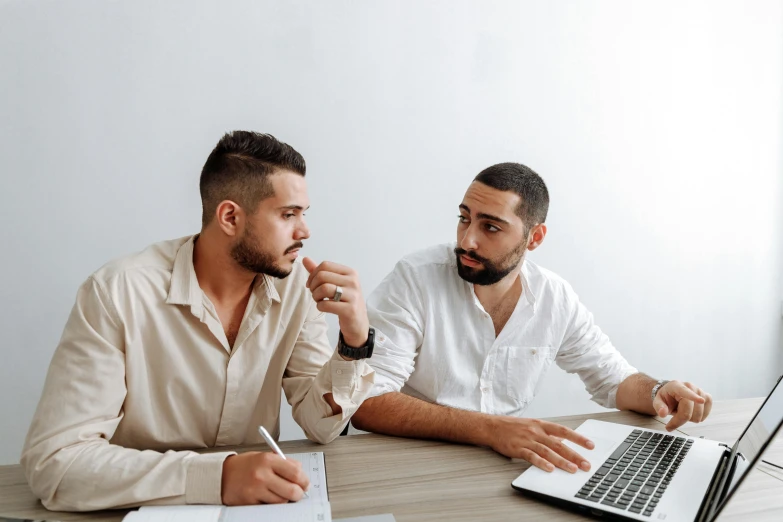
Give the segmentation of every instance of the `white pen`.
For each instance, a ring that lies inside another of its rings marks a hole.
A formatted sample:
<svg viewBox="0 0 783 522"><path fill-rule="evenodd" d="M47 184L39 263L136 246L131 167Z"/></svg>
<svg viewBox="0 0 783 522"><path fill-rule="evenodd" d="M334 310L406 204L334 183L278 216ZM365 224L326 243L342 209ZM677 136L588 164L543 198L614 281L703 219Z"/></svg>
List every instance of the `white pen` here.
<svg viewBox="0 0 783 522"><path fill-rule="evenodd" d="M263 437L265 441L277 455L279 455L282 459L287 460L285 455L268 432L263 426L259 426L258 429L259 434ZM304 491L305 498L309 498L307 491Z"/></svg>

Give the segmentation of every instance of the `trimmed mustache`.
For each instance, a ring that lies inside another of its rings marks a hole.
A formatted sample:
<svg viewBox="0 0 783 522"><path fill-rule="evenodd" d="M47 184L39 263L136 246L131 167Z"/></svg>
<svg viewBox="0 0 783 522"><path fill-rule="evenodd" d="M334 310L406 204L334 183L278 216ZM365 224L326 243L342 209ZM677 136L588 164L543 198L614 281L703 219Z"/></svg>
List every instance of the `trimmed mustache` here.
<svg viewBox="0 0 783 522"><path fill-rule="evenodd" d="M457 256L464 256L479 262L483 264L488 264L489 260L472 252L469 252L457 246L454 251Z"/></svg>
<svg viewBox="0 0 783 522"><path fill-rule="evenodd" d="M287 248L283 255L285 255L297 249L301 249L304 246L302 242L298 242L293 245Z"/></svg>

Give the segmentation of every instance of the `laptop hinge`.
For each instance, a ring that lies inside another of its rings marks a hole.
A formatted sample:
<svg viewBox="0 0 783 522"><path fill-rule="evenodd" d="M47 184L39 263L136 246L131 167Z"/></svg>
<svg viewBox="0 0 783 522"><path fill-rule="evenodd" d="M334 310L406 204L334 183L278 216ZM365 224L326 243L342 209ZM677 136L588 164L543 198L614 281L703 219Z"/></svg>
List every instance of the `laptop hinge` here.
<svg viewBox="0 0 783 522"><path fill-rule="evenodd" d="M718 444L726 449L714 476L710 484L709 494L705 497L696 520L700 522L712 520L715 514L728 493L740 458L745 459L742 454L733 452L733 448L723 443Z"/></svg>
<svg viewBox="0 0 783 522"><path fill-rule="evenodd" d="M706 495L705 495L695 520L697 522L705 522L714 510L719 504L722 497L720 492L725 481L723 480L726 475L733 466L728 465L731 454L731 448L725 444L719 442L719 445L726 448L717 465L714 474L710 481L710 485Z"/></svg>

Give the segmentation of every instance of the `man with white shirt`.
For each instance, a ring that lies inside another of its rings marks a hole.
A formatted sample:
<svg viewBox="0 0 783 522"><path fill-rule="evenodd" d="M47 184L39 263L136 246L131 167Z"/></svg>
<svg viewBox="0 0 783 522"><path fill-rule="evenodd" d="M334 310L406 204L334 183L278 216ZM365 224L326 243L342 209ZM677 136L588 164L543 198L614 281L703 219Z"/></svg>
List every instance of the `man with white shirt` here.
<svg viewBox="0 0 783 522"><path fill-rule="evenodd" d="M374 389L351 420L357 429L399 436L436 439L487 446L506 456L522 458L547 471L556 466L572 473L590 467L586 460L561 442L564 438L591 450L594 443L562 425L522 417L553 361L569 373L578 373L595 402L607 408L627 409L651 415L674 415L666 427L671 431L688 421L699 422L709 415L712 397L694 385L677 381L658 381L640 373L625 360L598 327L569 284L555 274L525 259L525 253L539 247L545 239L549 196L544 182L534 171L521 164L505 163L486 168L471 183L459 207L457 243L436 246L403 258L367 300L369 319L376 332L375 352L369 362L376 372Z"/></svg>
<svg viewBox="0 0 783 522"><path fill-rule="evenodd" d="M155 504L243 504L278 503L301 499L309 481L297 463L272 453L226 451L201 454L192 450L261 443L260 424L278 437L281 392L285 393L295 418L309 438L325 444L335 438L372 387L375 372L362 360L372 351L372 337L357 273L336 263L294 262L310 233L303 215L309 206L303 158L295 149L269 135L241 131L225 134L208 158L201 173L202 227L199 235L154 244L141 252L109 263L89 277L81 288L50 366L42 396L28 434L21 461L31 488L48 509L81 511ZM329 346L324 312L338 315L341 334L337 352Z"/></svg>

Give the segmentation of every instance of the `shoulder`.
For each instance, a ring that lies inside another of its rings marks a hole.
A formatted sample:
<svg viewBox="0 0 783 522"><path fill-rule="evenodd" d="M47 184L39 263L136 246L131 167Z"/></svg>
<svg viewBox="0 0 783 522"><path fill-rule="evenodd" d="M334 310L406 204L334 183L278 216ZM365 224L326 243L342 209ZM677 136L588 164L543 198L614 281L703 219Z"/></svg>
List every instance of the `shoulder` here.
<svg viewBox="0 0 783 522"><path fill-rule="evenodd" d="M399 260L395 267L394 271L406 271L412 274L430 274L433 272L449 272L456 269L456 260L453 252L455 245L454 243L445 243L443 244L435 245L412 253L405 256Z"/></svg>
<svg viewBox="0 0 783 522"><path fill-rule="evenodd" d="M574 301L577 297L572 287L564 278L552 271L534 263L529 260L525 260L523 267L523 272L531 290L538 299L560 301Z"/></svg>
<svg viewBox="0 0 783 522"><path fill-rule="evenodd" d="M191 239L191 235L183 238L164 241L153 244L141 251L112 260L104 265L92 274L91 278L101 285L110 285L120 280L131 282L138 280L148 279L151 273L170 276L173 269L175 260L180 248Z"/></svg>

